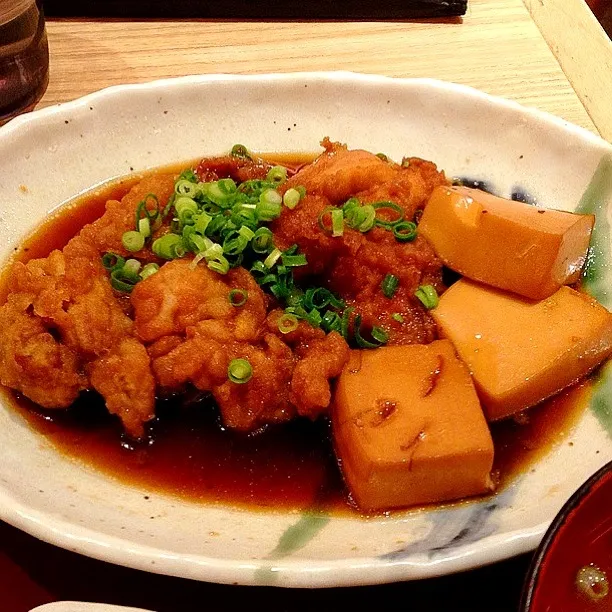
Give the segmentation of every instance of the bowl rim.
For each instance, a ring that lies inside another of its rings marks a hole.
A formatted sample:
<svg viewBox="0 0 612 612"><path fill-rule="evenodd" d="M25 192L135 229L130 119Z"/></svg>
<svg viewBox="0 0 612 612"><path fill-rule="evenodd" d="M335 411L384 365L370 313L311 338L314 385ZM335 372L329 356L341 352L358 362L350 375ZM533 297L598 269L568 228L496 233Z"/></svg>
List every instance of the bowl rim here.
<svg viewBox="0 0 612 612"><path fill-rule="evenodd" d="M527 116L551 129L578 139L606 154L612 154L612 145L592 132L546 112L486 93L469 86L427 78L401 78L344 71L317 72L266 73L243 75L224 74L194 75L111 86L71 101L47 107L16 117L0 128L0 139L24 136L31 125L48 119L70 117L73 112L84 111L93 102L107 100L132 92L231 82L257 83L325 82L361 85L383 85L395 87L421 87L486 103L518 119ZM191 554L182 554L169 561L163 548L133 543L129 551L118 546L122 541L97 531L30 508L16 500L6 488L0 487L0 518L36 537L56 545L85 554L91 557L146 571L222 583L258 584L252 577L259 564L245 563L236 559L220 559ZM410 560L391 562L382 566L371 563L371 558L362 556L345 559L282 559L275 563L275 570L285 575L283 587L321 587L374 584L439 576L496 562L534 549L550 524L548 520L531 527L488 536L476 544L467 544L460 554L445 559L414 562ZM153 566L149 565L152 558L159 561Z"/></svg>
<svg viewBox="0 0 612 612"><path fill-rule="evenodd" d="M583 483L571 496L557 514L544 535L531 561L525 581L519 608L520 612L530 612L539 583L544 563L557 536L570 517L589 497L591 493L601 480L612 473L612 461L609 461Z"/></svg>

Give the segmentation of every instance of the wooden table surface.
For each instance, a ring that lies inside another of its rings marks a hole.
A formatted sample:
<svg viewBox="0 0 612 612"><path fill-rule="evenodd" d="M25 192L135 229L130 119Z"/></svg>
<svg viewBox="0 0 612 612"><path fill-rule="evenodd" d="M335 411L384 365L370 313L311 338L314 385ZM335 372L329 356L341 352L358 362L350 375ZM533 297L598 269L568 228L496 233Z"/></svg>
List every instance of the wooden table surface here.
<svg viewBox="0 0 612 612"><path fill-rule="evenodd" d="M604 110L610 107L612 63L609 41L581 0L524 0L470 0L468 14L462 19L442 21L385 21L383 13L377 21L290 22L223 20L179 21L131 21L82 19L48 20L51 61L50 85L38 107L64 102L110 85L197 73L251 73L330 70L338 69L403 77L432 77L465 84L550 112L612 140L612 114ZM145 607L162 612L190 612L208 607L235 610L248 606L271 611L343 608L364 610L385 605L423 611L516 611L530 555L459 575L413 583L323 591L278 591L272 589L218 586L152 575L109 565L60 550L0 523L0 609L6 612L25 612L35 605L59 599L79 599ZM564 35L569 23L580 23L580 50L575 53Z"/></svg>

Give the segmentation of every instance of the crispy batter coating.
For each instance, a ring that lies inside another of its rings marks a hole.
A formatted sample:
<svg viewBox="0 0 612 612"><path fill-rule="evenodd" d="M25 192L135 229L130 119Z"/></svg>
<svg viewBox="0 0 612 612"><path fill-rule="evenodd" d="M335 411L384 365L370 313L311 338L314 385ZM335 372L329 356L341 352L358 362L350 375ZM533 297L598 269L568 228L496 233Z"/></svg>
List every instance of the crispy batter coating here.
<svg viewBox="0 0 612 612"><path fill-rule="evenodd" d="M234 268L226 275L221 275L209 269L205 264L193 266L190 260L174 260L163 265L159 272L151 276L137 285L132 294L131 301L134 308L136 328L140 338L146 342L154 341L164 336L180 333L199 322L208 319L226 319L235 329L234 336L239 340L248 341L254 338L257 330L266 316L265 296L251 275L243 268ZM246 304L239 308L232 306L229 300L229 292L233 289L247 290L249 296Z"/></svg>
<svg viewBox="0 0 612 612"><path fill-rule="evenodd" d="M348 360L349 346L337 331L327 334L303 321L290 333L281 333L277 321L284 311L262 290L247 269L237 267L223 275L210 270L204 261L194 265L192 257L166 262L155 256L148 245L136 254L127 252L121 243L123 233L135 228L136 212L140 202L163 209L173 192L175 176L163 172L140 180L120 201L109 200L103 217L84 227L62 250L53 251L48 257L12 265L7 302L0 308L0 381L48 408L67 408L83 389L94 388L104 397L108 410L120 417L128 435L142 437L146 422L154 417L155 396L184 391L192 386L212 394L218 404L224 425L246 432L301 416L313 419L326 412L332 397L331 384ZM363 204L389 200L402 207L406 220L414 218L435 186L447 181L432 163L412 158L399 165L324 139L324 153L293 175L280 190L303 184L308 193L294 210L284 207L280 218L272 224L276 246L284 250L297 242L309 265L295 269L295 277L331 287L362 315L364 330L378 324L390 333L390 343L430 342L437 335L433 321L413 295L420 284L431 284L442 291L441 264L429 244L419 236L412 242L398 242L390 232L378 227L364 233L346 227L343 237L335 237L320 227L320 215L328 206L339 206L355 195ZM161 264L161 270L138 283L129 298L113 292L107 271L101 265L100 257L105 251ZM238 182L264 178L272 165L262 160L225 156L202 160L195 171L202 181L230 177ZM253 374L243 385L228 380L228 367L233 359L248 359ZM401 284L393 298L384 297L380 285L388 273L397 276ZM247 303L235 307L228 297L234 288L248 292ZM172 214L154 232L154 237L168 232Z"/></svg>
<svg viewBox="0 0 612 612"><path fill-rule="evenodd" d="M101 252L108 247L111 226L117 233L120 242L124 226L116 207L110 206L102 217L68 242L62 251L53 251L47 258L31 260L27 263L16 262L11 269L8 300L0 310L0 320L6 323L0 330L0 344L5 348L0 363L0 382L23 392L27 397L48 408L64 408L74 401L81 390L93 386L104 396L109 410L120 417L127 432L135 438L144 434L144 423L154 416L154 381L145 347L134 337L134 325L116 298L100 259ZM132 219L139 199L155 183L143 181L125 196L123 202ZM103 238L94 241L92 226L97 224Z"/></svg>
<svg viewBox="0 0 612 612"><path fill-rule="evenodd" d="M196 169L196 173L199 177L201 181L213 181L223 178L231 178L238 182L256 179L265 179L268 171L273 165L258 158L252 159L236 157L229 155L216 157L203 159Z"/></svg>
<svg viewBox="0 0 612 612"><path fill-rule="evenodd" d="M445 177L432 163L415 158L406 159L402 165L386 162L369 152L348 150L343 146L325 139L322 143L326 150L310 165L301 170L286 182L286 188L304 184L308 193L294 210L284 208L280 217L273 224L276 242L282 250L296 243L307 256L308 266L298 271L301 277L310 275L323 280L361 314L364 330L378 324L389 333L389 344L428 343L436 338L436 324L413 295L420 285L431 284L440 292L444 289L442 281L442 264L427 241L419 236L412 242L398 242L391 232L377 227L365 233L345 227L342 237L334 237L320 226L319 217L328 206L342 204L351 197L356 197L364 204L391 200L403 209L405 221L414 219L416 212L424 207L435 186L448 183ZM382 282L389 273L400 279L399 287L392 299L385 297L381 288ZM392 317L399 313L404 320L400 322Z"/></svg>

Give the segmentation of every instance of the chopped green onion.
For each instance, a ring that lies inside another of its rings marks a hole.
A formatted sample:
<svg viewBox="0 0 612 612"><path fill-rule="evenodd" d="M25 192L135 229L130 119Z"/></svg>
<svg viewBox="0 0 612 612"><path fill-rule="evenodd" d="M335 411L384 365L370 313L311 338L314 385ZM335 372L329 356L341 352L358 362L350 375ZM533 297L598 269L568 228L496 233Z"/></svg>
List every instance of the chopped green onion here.
<svg viewBox="0 0 612 612"><path fill-rule="evenodd" d="M365 213L365 217L363 221L359 225L357 228L361 233L366 232L370 230L374 225L376 217L376 211L372 205L366 205L362 207Z"/></svg>
<svg viewBox="0 0 612 612"><path fill-rule="evenodd" d="M219 256L211 259L207 259L208 268L220 274L225 274L229 271L230 265L228 260L223 256Z"/></svg>
<svg viewBox="0 0 612 612"><path fill-rule="evenodd" d="M238 231L238 233L248 241L249 241L255 236L255 232L252 229L245 225L242 225Z"/></svg>
<svg viewBox="0 0 612 612"><path fill-rule="evenodd" d="M248 291L241 289L232 289L228 295L228 299L230 304L235 307L240 307L244 305L247 301L248 297Z"/></svg>
<svg viewBox="0 0 612 612"><path fill-rule="evenodd" d="M438 304L439 300L437 292L435 288L431 285L421 285L416 291L414 295L418 298L425 308L429 310L435 308Z"/></svg>
<svg viewBox="0 0 612 612"><path fill-rule="evenodd" d="M389 159L387 155L383 153L377 153L376 156L377 157L383 161L388 163Z"/></svg>
<svg viewBox="0 0 612 612"><path fill-rule="evenodd" d="M396 322L403 323L404 321L404 320L403 316L399 313L396 312L391 315L392 319L396 321Z"/></svg>
<svg viewBox="0 0 612 612"><path fill-rule="evenodd" d="M322 326L325 331L329 333L329 332L334 331L341 332L342 323L340 315L336 311L327 310L322 318Z"/></svg>
<svg viewBox="0 0 612 612"><path fill-rule="evenodd" d="M111 285L115 290L126 293L131 293L136 283L127 279L123 275L123 270L116 269L111 272Z"/></svg>
<svg viewBox="0 0 612 612"><path fill-rule="evenodd" d="M146 217L140 219L138 223L138 231L146 240L151 234L151 227L150 220Z"/></svg>
<svg viewBox="0 0 612 612"><path fill-rule="evenodd" d="M144 217L149 219L151 222L155 222L160 215L159 200L154 194L147 194L143 200L138 204L135 215L135 229L139 230L139 220ZM149 201L153 201L154 205L153 209L149 209L148 204Z"/></svg>
<svg viewBox="0 0 612 612"><path fill-rule="evenodd" d="M342 208L346 216L352 210L358 208L360 208L361 205L357 197L353 197L348 200L345 203Z"/></svg>
<svg viewBox="0 0 612 612"><path fill-rule="evenodd" d="M282 264L287 267L296 267L300 266L307 265L307 260L305 254L299 254L291 255L284 253L282 255Z"/></svg>
<svg viewBox="0 0 612 612"><path fill-rule="evenodd" d="M268 172L266 177L266 181L279 185L283 183L287 180L287 168L279 165L272 167Z"/></svg>
<svg viewBox="0 0 612 612"><path fill-rule="evenodd" d="M252 368L248 360L244 359L233 359L228 366L228 379L232 382L238 384L243 384L248 382L251 378L253 373Z"/></svg>
<svg viewBox="0 0 612 612"><path fill-rule="evenodd" d="M328 206L322 210L318 217L318 224L321 229L326 232L331 233L333 230L331 223L329 226L325 224L325 215L332 213L336 208L332 206Z"/></svg>
<svg viewBox="0 0 612 612"><path fill-rule="evenodd" d="M247 238L234 231L229 233L224 240L222 250L223 248L223 253L230 255L237 255L243 251L247 247L249 242Z"/></svg>
<svg viewBox="0 0 612 612"><path fill-rule="evenodd" d="M175 234L169 233L155 240L152 245L151 248L154 254L161 258L169 260L179 258L185 255L185 249L182 238Z"/></svg>
<svg viewBox="0 0 612 612"><path fill-rule="evenodd" d="M373 341L366 340L362 335L361 326L361 315L357 315L355 318L354 327L354 334L357 345L362 348L377 348L384 344L388 341L388 336L384 330L377 326L372 327L372 329L370 333Z"/></svg>
<svg viewBox="0 0 612 612"><path fill-rule="evenodd" d="M223 256L223 248L220 244L214 243L203 253L206 259L211 259Z"/></svg>
<svg viewBox="0 0 612 612"><path fill-rule="evenodd" d="M195 200L190 197L184 196L180 196L175 199L174 203L174 207L177 215L182 222L186 216L192 217L196 213L198 212L198 206Z"/></svg>
<svg viewBox="0 0 612 612"><path fill-rule="evenodd" d="M259 254L268 253L273 246L273 236L272 231L265 227L259 227L255 232L251 242L251 246L254 252Z"/></svg>
<svg viewBox="0 0 612 612"><path fill-rule="evenodd" d="M322 322L322 317L319 311L315 307L307 314L306 319L312 327L320 327Z"/></svg>
<svg viewBox="0 0 612 612"><path fill-rule="evenodd" d="M144 266L140 272L140 277L144 280L159 271L160 268L158 264L154 263L149 263Z"/></svg>
<svg viewBox="0 0 612 612"><path fill-rule="evenodd" d="M125 263L123 267L123 274L128 278L136 278L139 272L141 267L141 263L135 259L128 259Z"/></svg>
<svg viewBox="0 0 612 612"><path fill-rule="evenodd" d="M392 230L395 237L397 241L404 242L413 241L417 235L417 227L415 223L408 221L404 221L406 222L401 222L394 225Z"/></svg>
<svg viewBox="0 0 612 612"><path fill-rule="evenodd" d="M187 196L191 198L195 197L198 191L197 184L189 180L185 179L179 179L175 184L175 193L179 196Z"/></svg>
<svg viewBox="0 0 612 612"><path fill-rule="evenodd" d="M263 262L265 267L271 269L281 257L283 253L279 249L275 248L267 257Z"/></svg>
<svg viewBox="0 0 612 612"><path fill-rule="evenodd" d="M258 202L256 206L256 211L258 216L261 221L271 221L280 216L281 212L282 197L280 195L275 189L266 189L261 194Z"/></svg>
<svg viewBox="0 0 612 612"><path fill-rule="evenodd" d="M208 183L203 184L204 194L215 204L222 207L226 207L230 200L237 191L236 183L230 178L221 179Z"/></svg>
<svg viewBox="0 0 612 612"><path fill-rule="evenodd" d="M178 180L186 180L193 183L197 183L199 179L196 173L190 168L188 168L181 173Z"/></svg>
<svg viewBox="0 0 612 612"><path fill-rule="evenodd" d="M344 227L344 214L342 209L335 209L331 211L332 229L332 237L338 237L343 235Z"/></svg>
<svg viewBox="0 0 612 612"><path fill-rule="evenodd" d="M380 201L372 204L376 211L387 210L394 211L398 216L392 221L385 220L377 216L375 221L376 225L389 229L395 226L403 220L404 216L404 210L399 205L389 201Z"/></svg>
<svg viewBox="0 0 612 612"><path fill-rule="evenodd" d="M278 328L281 333L286 334L291 332L297 329L299 325L298 318L293 314L287 313L278 318Z"/></svg>
<svg viewBox="0 0 612 612"><path fill-rule="evenodd" d="M307 192L305 187L301 185L299 185L294 188L299 192L300 196L300 199L303 199L306 195Z"/></svg>
<svg viewBox="0 0 612 612"><path fill-rule="evenodd" d="M352 307L347 307L344 311L342 315L341 324L341 333L344 339L348 341L349 337L349 331L351 315L355 309Z"/></svg>
<svg viewBox="0 0 612 612"><path fill-rule="evenodd" d="M250 154L248 150L244 145L240 144L235 144L232 148L230 154L231 156L236 157L243 159L252 159Z"/></svg>
<svg viewBox="0 0 612 612"><path fill-rule="evenodd" d="M204 235L208 226L212 219L212 217L205 212L201 212L191 218L194 222L193 226L196 232L200 234Z"/></svg>
<svg viewBox="0 0 612 612"><path fill-rule="evenodd" d="M389 339L387 332L379 326L374 326L370 332L373 339L381 345L387 343Z"/></svg>
<svg viewBox="0 0 612 612"><path fill-rule="evenodd" d="M399 285L399 278L396 276L391 274L387 274L383 280L381 284L382 289L383 293L387 298L392 299Z"/></svg>
<svg viewBox="0 0 612 612"><path fill-rule="evenodd" d="M125 262L124 258L114 253L109 252L104 254L102 258L102 265L106 270L110 271L116 268L123 268Z"/></svg>
<svg viewBox="0 0 612 612"><path fill-rule="evenodd" d="M131 230L126 232L122 236L122 244L127 250L131 252L135 252L139 251L144 247L145 243L145 236L139 232Z"/></svg>
<svg viewBox="0 0 612 612"><path fill-rule="evenodd" d="M302 198L300 192L295 188L289 188L285 193L283 197L283 203L290 209L294 209L298 204Z"/></svg>

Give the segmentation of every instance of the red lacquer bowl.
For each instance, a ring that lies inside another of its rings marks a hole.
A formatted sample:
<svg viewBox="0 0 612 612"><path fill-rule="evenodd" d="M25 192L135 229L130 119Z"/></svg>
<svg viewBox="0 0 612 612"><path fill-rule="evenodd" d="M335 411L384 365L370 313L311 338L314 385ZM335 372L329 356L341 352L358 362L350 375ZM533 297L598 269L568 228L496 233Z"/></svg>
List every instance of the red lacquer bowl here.
<svg viewBox="0 0 612 612"><path fill-rule="evenodd" d="M521 612L612 612L612 461L602 468L579 488L560 511L545 535L533 559L525 587L521 608Z"/></svg>

